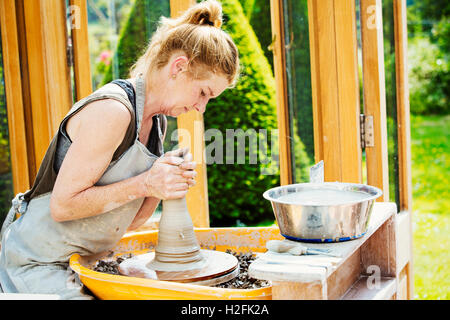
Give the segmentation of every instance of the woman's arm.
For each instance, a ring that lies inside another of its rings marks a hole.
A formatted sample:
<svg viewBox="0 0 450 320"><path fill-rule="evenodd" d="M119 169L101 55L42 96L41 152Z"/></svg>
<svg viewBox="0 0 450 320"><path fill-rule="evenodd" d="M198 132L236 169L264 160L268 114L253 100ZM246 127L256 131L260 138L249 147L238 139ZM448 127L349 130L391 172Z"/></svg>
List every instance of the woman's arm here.
<svg viewBox="0 0 450 320"><path fill-rule="evenodd" d="M156 209L161 199L154 197L147 197L142 204L140 209L136 215L133 221L128 228L127 231L135 230L145 223L149 219ZM192 162L192 158L193 158L191 153L187 153L184 157L184 163L180 166L185 169L184 176L189 178L188 183L189 187L195 186L195 179L196 173L194 170L196 166L196 162ZM165 156L169 155L171 156L180 152L178 150L166 152ZM165 125L162 141L164 142L166 136L167 130L167 125ZM185 153L182 150L181 153Z"/></svg>
<svg viewBox="0 0 450 320"><path fill-rule="evenodd" d="M123 139L132 116L127 108L119 102L111 99L106 99L93 102L86 106L76 116L76 123L73 116L67 125L72 124L70 133L72 144L68 150L56 179L50 203L50 208L53 219L57 221L63 221L86 217L108 211L126 203L133 198L143 197L144 191L140 178L136 177L106 186L94 186L107 168L115 151Z"/></svg>
<svg viewBox="0 0 450 320"><path fill-rule="evenodd" d="M180 198L186 194L188 187L188 179L184 175L185 170L179 164L183 162L182 158L170 156L158 159L153 165L151 169L137 176L104 186L98 186L94 185L101 177L111 161L115 151L122 141L132 117L125 106L114 100L107 99L94 102L87 106L77 114L78 119L76 128L70 134L72 143L66 155L56 179L50 202L51 217L57 222L79 219L97 215L109 211L125 204L135 199L144 197L171 198Z"/></svg>
<svg viewBox="0 0 450 320"><path fill-rule="evenodd" d="M160 200L160 199L153 197L146 197L140 209L136 215L132 222L126 231L130 231L135 230L145 223L151 216L154 212L159 204ZM167 120L165 120L164 130L162 139L162 143L164 143L167 132Z"/></svg>
<svg viewBox="0 0 450 320"><path fill-rule="evenodd" d="M136 215L133 221L128 228L127 231L131 231L136 229L138 228L142 225L149 219L156 209L160 201L160 199L153 197L146 197L140 209Z"/></svg>

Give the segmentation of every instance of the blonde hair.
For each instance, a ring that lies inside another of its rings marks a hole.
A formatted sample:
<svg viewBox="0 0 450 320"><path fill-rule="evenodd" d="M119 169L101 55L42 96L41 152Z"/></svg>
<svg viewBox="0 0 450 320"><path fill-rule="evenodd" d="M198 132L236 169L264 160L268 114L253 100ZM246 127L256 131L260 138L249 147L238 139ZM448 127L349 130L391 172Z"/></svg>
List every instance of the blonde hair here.
<svg viewBox="0 0 450 320"><path fill-rule="evenodd" d="M239 62L238 49L229 35L220 28L222 24L222 5L216 0L207 0L192 6L179 17L174 19L162 17L158 27L153 35L145 52L131 68L130 76L134 77L141 73L147 75L150 71L158 70L167 65L170 58L176 51L182 51L189 60L189 73L195 78L200 78L205 74L204 69L210 72L221 73L226 76L231 86L235 85L239 75Z"/></svg>

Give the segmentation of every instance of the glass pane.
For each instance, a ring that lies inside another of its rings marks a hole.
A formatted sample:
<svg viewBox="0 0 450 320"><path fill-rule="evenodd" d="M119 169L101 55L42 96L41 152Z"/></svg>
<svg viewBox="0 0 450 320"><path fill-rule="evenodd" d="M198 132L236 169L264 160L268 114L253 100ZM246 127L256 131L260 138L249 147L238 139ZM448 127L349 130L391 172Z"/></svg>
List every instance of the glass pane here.
<svg viewBox="0 0 450 320"><path fill-rule="evenodd" d="M160 16L170 16L169 1L165 0L88 0L87 4L88 14L88 23L89 45L93 90L117 78L127 79L129 75L129 69L144 51L152 34L156 29ZM168 128L165 149L170 150L177 142L177 138L174 134L175 141L170 141L172 131L176 128L176 119L168 117Z"/></svg>
<svg viewBox="0 0 450 320"><path fill-rule="evenodd" d="M73 44L72 40L73 34L73 29L80 27L77 23L81 23L76 19L78 18L79 10L76 6L72 7L69 0L65 0L66 19L67 41L67 46L72 48ZM76 103L76 88L74 74L74 66L72 63L69 67L72 95L72 104Z"/></svg>
<svg viewBox="0 0 450 320"><path fill-rule="evenodd" d="M364 105L363 101L364 97L363 92L363 86L362 63L363 65L362 58L362 49L361 28L360 5L360 0L355 0L356 17L357 35L357 43L358 65L358 74L359 86L360 108L360 113L364 115ZM367 175L366 158L366 154L365 149L362 149L362 183L367 185Z"/></svg>
<svg viewBox="0 0 450 320"><path fill-rule="evenodd" d="M397 126L396 82L395 65L394 21L393 10L393 4L392 0L385 0L382 5L382 17L383 25L384 47L385 79L386 100L388 147L389 186L389 201L396 202L399 208L399 192L398 149ZM364 108L362 76L362 52L360 10L360 0L356 0L357 29L358 47L358 55L360 90L360 97L361 113L364 113ZM367 177L366 154L364 148L362 153L363 169L363 183L367 183Z"/></svg>
<svg viewBox="0 0 450 320"><path fill-rule="evenodd" d="M286 61L287 85L291 139L291 159L293 166L293 183L305 182L309 182L309 167L314 163L314 137L313 126L312 103L311 80L310 57L308 15L307 0L283 0L285 27Z"/></svg>
<svg viewBox="0 0 450 320"><path fill-rule="evenodd" d="M399 197L398 145L397 128L397 113L396 80L395 53L395 46L393 0L386 0L382 2L383 8L383 24L384 46L385 79L386 93L387 128L388 134L388 151L389 173L389 201L396 202L398 208L400 208Z"/></svg>
<svg viewBox="0 0 450 320"><path fill-rule="evenodd" d="M14 196L13 191L12 174L11 169L10 154L9 137L8 122L6 100L4 83L3 60L1 44L1 32L0 35L0 225L2 225L11 205L11 201Z"/></svg>
<svg viewBox="0 0 450 320"><path fill-rule="evenodd" d="M149 40L157 25L158 20L161 15L169 16L169 1L161 0L134 0L122 1L116 0L112 1L102 0L88 0L88 28L93 88L94 90L113 79L122 78L127 78L130 67L144 51Z"/></svg>
<svg viewBox="0 0 450 320"><path fill-rule="evenodd" d="M161 16L170 17L169 0L87 0L89 45L93 91L115 79L129 79L129 71L131 67L144 52ZM168 116L168 127L164 147L166 151L171 149L176 145L178 140L177 135L171 133L177 128L176 119ZM162 209L159 205L157 212Z"/></svg>
<svg viewBox="0 0 450 320"><path fill-rule="evenodd" d="M235 42L238 49L242 68L240 80L235 88L227 90L216 99L210 100L204 114L205 134L205 148L207 168L210 225L215 227L236 226L251 226L273 224L274 217L270 202L263 198L262 194L269 188L279 185L278 136L276 106L275 83L270 63L263 49L271 39L266 37L271 31L269 2L265 0L243 1L222 1L223 11L223 28Z"/></svg>

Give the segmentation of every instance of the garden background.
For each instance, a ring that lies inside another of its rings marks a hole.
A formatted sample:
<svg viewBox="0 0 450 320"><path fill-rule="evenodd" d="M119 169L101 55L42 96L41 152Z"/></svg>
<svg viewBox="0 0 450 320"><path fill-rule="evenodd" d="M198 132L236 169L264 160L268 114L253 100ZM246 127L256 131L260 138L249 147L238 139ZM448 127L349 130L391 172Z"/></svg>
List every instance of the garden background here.
<svg viewBox="0 0 450 320"><path fill-rule="evenodd" d="M450 295L450 280L448 247L450 235L449 158L450 118L449 101L450 3L446 0L408 0L408 46L412 149L413 218L415 299L448 299ZM224 29L229 32L238 45L243 66L241 79L235 89L226 91L221 97L209 103L204 117L205 129L214 128L223 132L227 129L277 129L272 53L268 48L271 42L269 0L223 0L224 16ZM161 15L169 16L169 0L87 0L92 79L94 90L114 78L127 78L129 68L143 51ZM247 146L246 163L240 165L212 164L207 166L210 218L211 226L271 225L274 221L270 204L260 196L264 191L280 182L276 171L271 174L260 174L264 170L271 170L261 158L256 165L249 164ZM289 8L290 29L297 37L291 41L294 47L288 60L288 67L295 76L291 82L293 94L289 98L293 106L292 118L295 172L295 182L308 181L308 169L313 163L314 148L312 130L312 110L306 0L287 1ZM383 0L385 44L386 85L388 117L391 200L396 202L395 159L395 76L393 64L392 23L389 19L393 0ZM0 62L0 75L2 83L0 87L0 221L4 219L13 196L9 155L9 141L2 67ZM170 119L166 150L174 147L176 140L170 141L171 133L176 127L176 119Z"/></svg>

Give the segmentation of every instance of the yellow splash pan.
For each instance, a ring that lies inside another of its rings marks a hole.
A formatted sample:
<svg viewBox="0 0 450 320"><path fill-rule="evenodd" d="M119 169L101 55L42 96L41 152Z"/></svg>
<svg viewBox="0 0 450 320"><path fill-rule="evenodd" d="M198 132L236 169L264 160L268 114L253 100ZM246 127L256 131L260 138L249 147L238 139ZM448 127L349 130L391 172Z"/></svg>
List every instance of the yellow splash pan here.
<svg viewBox="0 0 450 320"><path fill-rule="evenodd" d="M82 257L75 253L70 260L70 266L79 276L81 280L97 298L108 300L149 300L168 299L173 300L177 299L186 300L222 300L226 299L237 300L261 300L272 299L272 287L253 289L229 289L190 284L156 280L108 274L91 270L95 263L107 254L88 257ZM265 251L265 241L276 239L283 240L278 227L243 227L241 228L195 228L194 231L202 249L225 251L229 249L239 253L252 252L256 253ZM112 250L114 257L130 253L134 255L146 253L156 247L158 231L154 230L126 234Z"/></svg>

